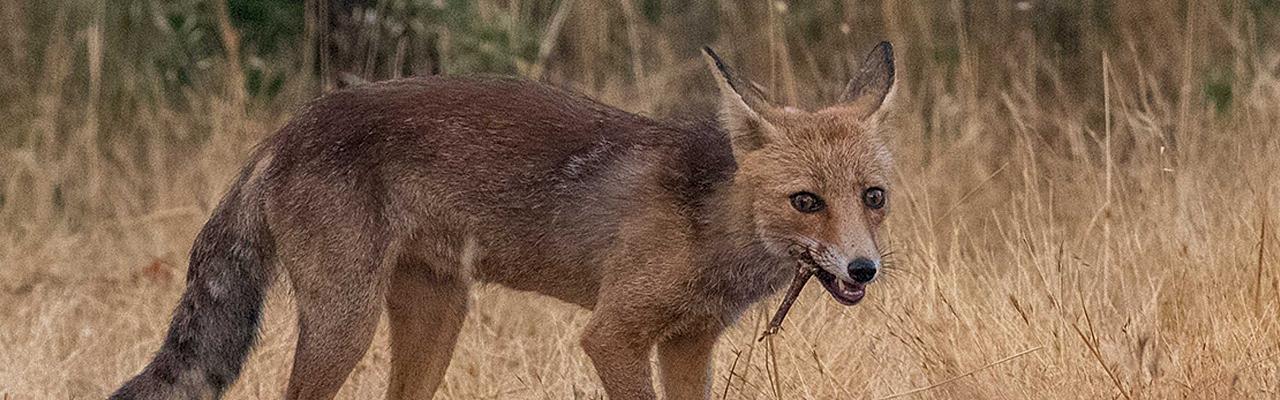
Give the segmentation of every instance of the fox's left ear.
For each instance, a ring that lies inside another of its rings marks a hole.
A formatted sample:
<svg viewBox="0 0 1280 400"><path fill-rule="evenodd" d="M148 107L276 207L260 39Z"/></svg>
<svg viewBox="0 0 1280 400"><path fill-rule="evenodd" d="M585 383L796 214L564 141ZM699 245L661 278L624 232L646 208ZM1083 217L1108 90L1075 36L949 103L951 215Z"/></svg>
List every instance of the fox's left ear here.
<svg viewBox="0 0 1280 400"><path fill-rule="evenodd" d="M888 42L881 42L868 54L860 68L848 84L836 107L857 110L858 118L865 118L874 114L880 110L886 99L891 94L895 80L894 58L892 45Z"/></svg>

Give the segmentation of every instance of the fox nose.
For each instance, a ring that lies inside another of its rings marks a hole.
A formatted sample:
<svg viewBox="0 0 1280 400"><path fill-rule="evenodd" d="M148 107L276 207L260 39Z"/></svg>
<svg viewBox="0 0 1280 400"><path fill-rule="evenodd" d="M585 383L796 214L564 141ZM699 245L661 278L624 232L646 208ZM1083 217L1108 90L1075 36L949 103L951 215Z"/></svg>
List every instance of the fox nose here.
<svg viewBox="0 0 1280 400"><path fill-rule="evenodd" d="M874 279L877 272L877 266L875 262L865 257L858 257L849 264L848 271L851 278L858 283L867 283Z"/></svg>

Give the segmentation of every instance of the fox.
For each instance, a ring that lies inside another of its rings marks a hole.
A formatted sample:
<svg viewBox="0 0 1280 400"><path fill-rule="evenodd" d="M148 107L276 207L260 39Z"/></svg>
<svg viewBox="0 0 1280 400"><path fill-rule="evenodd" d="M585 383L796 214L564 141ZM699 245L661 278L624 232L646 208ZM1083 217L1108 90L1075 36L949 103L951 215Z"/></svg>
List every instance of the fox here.
<svg viewBox="0 0 1280 400"><path fill-rule="evenodd" d="M449 365L474 285L489 284L545 295L592 311L579 342L609 399L656 399L655 377L666 399L708 399L712 385L713 351L719 338L750 306L787 286L801 257L818 266L815 277L839 304L857 305L884 266L882 227L889 210L891 129L885 118L894 90L894 58L892 44L882 41L868 53L835 102L814 111L773 105L765 94L707 46L702 52L718 89L716 110L705 115L659 118L628 112L556 86L509 77L469 76L403 78L330 92L302 106L287 123L257 146L193 242L185 287L160 348L144 368L111 395L111 399L219 399L237 379L257 337L266 293L279 280L287 278L297 315L297 342L284 399L333 399L369 347L383 313L389 320L390 372L386 399L433 398ZM656 353L658 373L651 371L651 353Z"/></svg>

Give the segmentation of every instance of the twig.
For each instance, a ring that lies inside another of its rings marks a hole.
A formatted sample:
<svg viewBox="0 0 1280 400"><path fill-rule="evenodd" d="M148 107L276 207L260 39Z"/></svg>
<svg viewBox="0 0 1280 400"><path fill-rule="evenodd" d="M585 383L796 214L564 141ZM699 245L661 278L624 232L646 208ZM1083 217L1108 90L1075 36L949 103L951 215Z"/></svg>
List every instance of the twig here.
<svg viewBox="0 0 1280 400"><path fill-rule="evenodd" d="M772 336L766 342L766 349L768 358L766 360L766 368L775 399L782 399L780 392L780 371L779 373L776 357L776 353L774 349Z"/></svg>
<svg viewBox="0 0 1280 400"><path fill-rule="evenodd" d="M1237 375L1246 370L1257 366L1274 359L1280 356L1280 351L1275 351L1270 354L1239 366L1227 373L1221 373L1212 379L1203 380L1194 384L1183 385L1189 390L1198 390L1192 388L1197 388L1202 389L1207 388L1222 382L1228 377Z"/></svg>
<svg viewBox="0 0 1280 400"><path fill-rule="evenodd" d="M645 74L641 54L642 43L636 22L637 18L632 2L629 0L621 0L620 3L626 22L626 29L632 66L631 67L634 82L638 85L642 85Z"/></svg>
<svg viewBox="0 0 1280 400"><path fill-rule="evenodd" d="M1077 287L1078 294L1085 320L1086 326L1089 330L1088 336L1073 322L1071 326L1085 344L1090 353L1104 370L1114 385L1120 392L1123 397L1128 400L1133 400L1119 376L1108 366L1098 347L1100 342L1090 316L1086 302L1081 288Z"/></svg>
<svg viewBox="0 0 1280 400"><path fill-rule="evenodd" d="M980 191L988 183L1007 168L1010 165L1011 161L1007 161L993 172L987 176L984 180L967 192L942 215L934 224L935 227L942 222L946 221L954 211L962 205L973 195Z"/></svg>
<svg viewBox="0 0 1280 400"><path fill-rule="evenodd" d="M225 1L215 1L215 10L220 37L228 60L231 85L230 94L237 113L244 112L245 100L245 78L241 67L240 46L239 35L230 21L228 7Z"/></svg>
<svg viewBox="0 0 1280 400"><path fill-rule="evenodd" d="M558 41L563 24L573 7L573 0L561 0L558 5L556 10L541 39L539 45L537 57L531 74L534 79L540 78L544 71L545 65Z"/></svg>
<svg viewBox="0 0 1280 400"><path fill-rule="evenodd" d="M740 378L739 380L741 384L750 384L752 389L761 390L747 377L750 375L752 362L755 350L759 342L755 342L747 341L747 348L744 363L747 367L739 374ZM754 318L753 329L759 329L759 322L763 322L764 310L760 310L757 318Z"/></svg>
<svg viewBox="0 0 1280 400"><path fill-rule="evenodd" d="M721 397L721 400L727 399L727 395L731 387L732 379L737 364L742 355L742 352L735 350L735 357L731 365L727 375L726 380L725 389Z"/></svg>
<svg viewBox="0 0 1280 400"><path fill-rule="evenodd" d="M877 400L886 400L904 397L923 392L948 384L955 381L972 375L995 366L1012 360L1042 349L1045 346L1038 346L1001 359L985 365L981 367L934 384L883 397Z"/></svg>
<svg viewBox="0 0 1280 400"><path fill-rule="evenodd" d="M1105 371L1115 387L1119 390L1121 395L1128 400L1132 400L1132 398L1119 378L1106 363L1097 348L1097 344L1091 341L1077 325L1073 324L1071 326L1085 343L1087 348L1095 359Z"/></svg>
<svg viewBox="0 0 1280 400"><path fill-rule="evenodd" d="M1260 210L1261 228L1260 226L1259 244L1255 282L1254 300L1256 312L1261 313L1262 309L1261 304L1263 268L1265 255L1267 222L1267 217L1266 202Z"/></svg>
<svg viewBox="0 0 1280 400"><path fill-rule="evenodd" d="M808 261L808 257L797 257L797 272L781 304L766 328L762 334L758 339L758 342L777 333L780 329L784 319L806 284L818 268Z"/></svg>

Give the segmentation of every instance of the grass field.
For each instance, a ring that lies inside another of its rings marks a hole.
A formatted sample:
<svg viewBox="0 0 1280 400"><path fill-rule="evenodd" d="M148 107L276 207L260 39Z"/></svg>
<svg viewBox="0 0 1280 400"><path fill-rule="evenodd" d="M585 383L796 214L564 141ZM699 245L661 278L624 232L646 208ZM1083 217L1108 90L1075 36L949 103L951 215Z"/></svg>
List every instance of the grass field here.
<svg viewBox="0 0 1280 400"><path fill-rule="evenodd" d="M1280 398L1280 145L1280 5L1269 1L1134 1L1075 6L1036 1L842 2L702 2L707 6L654 10L663 1L574 1L479 1L474 17L515 39L444 51L446 62L495 49L501 63L457 60L451 72L497 71L547 79L632 111L662 116L684 108L706 110L714 93L696 48L712 43L769 91L777 102L811 107L836 96L852 62L883 37L898 47L900 82L893 141L899 184L889 222L896 265L859 306L841 307L812 284L795 306L782 334L767 342L754 341L778 301L770 298L748 312L717 348L714 397L735 399L1170 398ZM255 141L270 134L318 87L301 56L271 56L266 47L246 45L255 31L202 2L72 1L60 6L0 0L0 74L0 313L0 397L7 399L102 398L141 367L159 344L182 287L191 241ZM546 298L489 286L478 291L439 398L601 398L604 394L576 340L590 314ZM227 398L277 398L287 381L295 332L289 298L279 289L268 305L262 340ZM388 377L385 320L373 347L349 379L339 398L380 398ZM210 15L212 30L182 24L174 15ZM280 76L278 88L263 94L262 76ZM395 54L396 45L369 45L368 54ZM375 67L363 71L370 80L393 74ZM398 58L370 56L370 65L394 64ZM465 34L446 30L455 43L467 43Z"/></svg>

